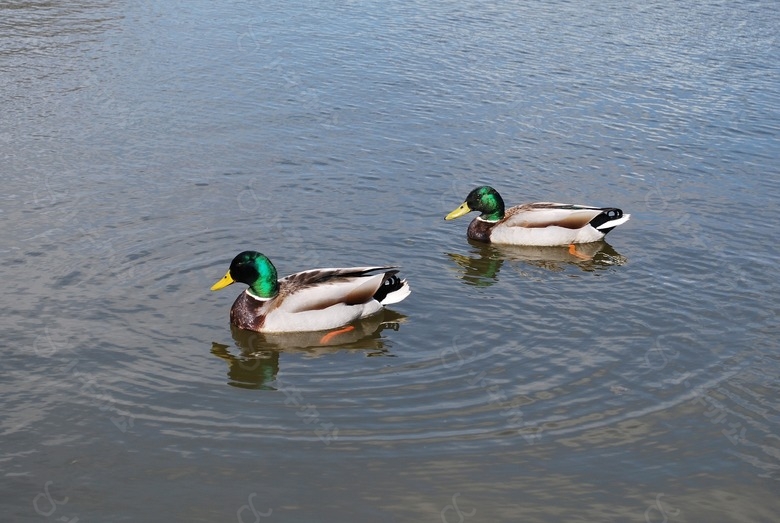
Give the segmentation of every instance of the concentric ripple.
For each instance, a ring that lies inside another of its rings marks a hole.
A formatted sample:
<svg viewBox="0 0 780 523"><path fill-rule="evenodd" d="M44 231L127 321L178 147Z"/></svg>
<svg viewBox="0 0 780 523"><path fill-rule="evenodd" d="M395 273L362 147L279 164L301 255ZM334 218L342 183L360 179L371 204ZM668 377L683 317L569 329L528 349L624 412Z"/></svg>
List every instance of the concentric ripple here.
<svg viewBox="0 0 780 523"><path fill-rule="evenodd" d="M86 319L112 326L89 340L70 344L83 372L66 369L68 358L58 360L65 374L63 389L77 392L67 399L131 434L147 437L201 439L216 453L229 442L289 441L347 450L353 447L415 452L437 448L479 449L486 444L513 447L594 438L606 445L639 437L650 445L651 432L636 433L637 422L705 403L722 389L732 390L742 374L755 367L754 354L713 344L715 333L708 326L729 310L716 310L710 320L686 312L662 332L653 327L652 312L658 305L688 307L673 290L690 284L682 276L671 279L654 293L657 283L641 271L631 274L631 260L599 246L591 261L562 259L552 267L522 253L465 245L453 248L471 256L412 249L422 271L413 285L413 299L357 324L351 332L324 339L324 333L272 337L229 328L226 312L239 288L212 294L207 289L223 272L227 256L214 256L207 246L230 240L231 230L217 229L116 243L114 274L129 274L127 281L115 282L115 291L99 299ZM619 287L632 280L638 300L628 300L605 288L606 280ZM711 354L706 365L699 362L702 350ZM85 385L84 375L93 379L92 387ZM698 331L686 329L696 320Z"/></svg>

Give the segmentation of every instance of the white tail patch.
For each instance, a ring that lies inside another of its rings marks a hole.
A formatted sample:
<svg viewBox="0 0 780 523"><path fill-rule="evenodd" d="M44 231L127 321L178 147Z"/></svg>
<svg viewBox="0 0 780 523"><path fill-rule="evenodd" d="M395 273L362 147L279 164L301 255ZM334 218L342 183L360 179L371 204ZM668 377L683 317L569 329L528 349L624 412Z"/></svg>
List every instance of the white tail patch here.
<svg viewBox="0 0 780 523"><path fill-rule="evenodd" d="M410 287L406 280L402 280L402 287L392 292L388 293L386 297L381 301L382 305L387 305L397 303L403 300L410 295L411 291Z"/></svg>
<svg viewBox="0 0 780 523"><path fill-rule="evenodd" d="M596 228L599 230L604 229L610 229L620 225L628 221L631 215L629 214L624 214L621 218L614 220L608 221Z"/></svg>

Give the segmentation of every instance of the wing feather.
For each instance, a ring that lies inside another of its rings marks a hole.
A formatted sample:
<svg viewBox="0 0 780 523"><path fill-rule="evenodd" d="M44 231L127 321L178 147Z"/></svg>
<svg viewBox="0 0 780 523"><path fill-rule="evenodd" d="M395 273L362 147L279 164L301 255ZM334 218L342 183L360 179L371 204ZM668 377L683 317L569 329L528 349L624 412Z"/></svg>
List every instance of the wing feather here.
<svg viewBox="0 0 780 523"><path fill-rule="evenodd" d="M369 302L382 284L385 273L369 274L374 272L387 270L392 267L354 267L352 268L338 268L316 269L293 274L280 280L280 293L276 300L275 307L286 312L294 313L315 310L321 310L340 303L350 305L360 304Z"/></svg>
<svg viewBox="0 0 780 523"><path fill-rule="evenodd" d="M581 229L602 212L602 208L547 202L540 202L512 207L507 212L500 225L508 227L541 228L555 226L571 229Z"/></svg>
<svg viewBox="0 0 780 523"><path fill-rule="evenodd" d="M284 285L286 281L289 285L301 286L306 286L326 282L335 278L364 276L377 271L385 271L396 268L395 266L388 266L370 267L333 268L327 268L313 269L291 274L279 280L280 284Z"/></svg>

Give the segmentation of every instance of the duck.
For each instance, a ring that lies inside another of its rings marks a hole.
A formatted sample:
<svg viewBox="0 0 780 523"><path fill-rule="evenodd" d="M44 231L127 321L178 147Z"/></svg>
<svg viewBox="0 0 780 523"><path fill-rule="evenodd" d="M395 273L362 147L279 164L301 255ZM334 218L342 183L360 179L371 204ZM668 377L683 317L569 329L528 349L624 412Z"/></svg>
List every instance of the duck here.
<svg viewBox="0 0 780 523"><path fill-rule="evenodd" d="M303 271L278 279L276 268L267 256L257 251L244 251L235 256L225 276L210 287L213 292L237 282L249 285L233 303L230 313L231 324L242 329L258 332L271 333L320 331L343 328L356 320L378 313L387 305L397 303L405 299L411 292L409 284L398 276L399 269L394 266L376 266L337 268L322 268Z"/></svg>
<svg viewBox="0 0 780 523"><path fill-rule="evenodd" d="M452 220L476 210L481 213L471 221L466 236L472 240L481 242L510 245L535 246L569 246L569 251L576 255L574 245L602 240L608 232L629 220L630 215L615 207L596 207L584 205L547 202L528 203L511 207L507 210L500 194L492 186L481 186L472 190L461 205L445 216L445 220Z"/></svg>

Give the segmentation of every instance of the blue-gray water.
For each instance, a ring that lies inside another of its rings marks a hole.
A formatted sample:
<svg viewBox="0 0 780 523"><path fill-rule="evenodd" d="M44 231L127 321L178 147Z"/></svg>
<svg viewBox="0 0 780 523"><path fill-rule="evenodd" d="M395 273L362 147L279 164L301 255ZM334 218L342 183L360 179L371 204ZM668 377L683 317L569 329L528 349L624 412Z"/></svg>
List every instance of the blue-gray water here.
<svg viewBox="0 0 780 523"><path fill-rule="evenodd" d="M11 521L345 521L430 522L525 521L776 521L780 512L780 359L777 339L780 172L780 9L773 1L703 2L371 2L116 2L39 0L0 3L0 117L3 363L0 384L0 519ZM238 251L249 248L267 253L283 274L318 266L400 264L414 291L408 299L325 348L309 337L268 339L231 333L227 313L239 288L208 292ZM490 182L511 203L545 200L621 206L633 219L610 234L607 243L581 247L592 259L579 261L562 249L501 249L470 244L464 237L468 220L443 221L473 186Z"/></svg>

